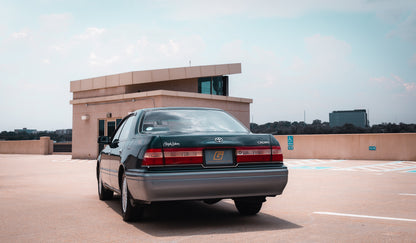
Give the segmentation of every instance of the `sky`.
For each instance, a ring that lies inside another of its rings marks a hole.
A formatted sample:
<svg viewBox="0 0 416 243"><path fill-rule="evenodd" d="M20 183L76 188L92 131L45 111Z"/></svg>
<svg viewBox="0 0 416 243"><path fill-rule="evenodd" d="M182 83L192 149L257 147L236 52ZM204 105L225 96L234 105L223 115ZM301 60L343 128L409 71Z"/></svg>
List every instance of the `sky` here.
<svg viewBox="0 0 416 243"><path fill-rule="evenodd" d="M398 123L416 123L416 0L296 0L292 1L278 0L212 0L208 1L186 0L118 1L44 0L0 0L0 113L0 131L11 131L17 128L44 130L72 128L72 95L69 90L70 81L125 72L180 67L203 65L234 63L242 63L242 73L230 75L230 96L254 99L251 105L251 121L260 124L277 121L304 121L311 124L313 120L329 121L329 113L336 110L366 109L369 115L370 125L387 122Z"/></svg>

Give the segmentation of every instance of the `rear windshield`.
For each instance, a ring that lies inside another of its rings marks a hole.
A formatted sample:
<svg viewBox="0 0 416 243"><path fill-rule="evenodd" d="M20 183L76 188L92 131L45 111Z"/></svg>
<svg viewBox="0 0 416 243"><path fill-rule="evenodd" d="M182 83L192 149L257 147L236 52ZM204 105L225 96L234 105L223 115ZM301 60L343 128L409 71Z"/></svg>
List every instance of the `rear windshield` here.
<svg viewBox="0 0 416 243"><path fill-rule="evenodd" d="M248 131L241 123L224 111L214 110L179 110L158 110L146 112L142 123L141 132L148 133L176 133L215 132L240 133L248 133Z"/></svg>

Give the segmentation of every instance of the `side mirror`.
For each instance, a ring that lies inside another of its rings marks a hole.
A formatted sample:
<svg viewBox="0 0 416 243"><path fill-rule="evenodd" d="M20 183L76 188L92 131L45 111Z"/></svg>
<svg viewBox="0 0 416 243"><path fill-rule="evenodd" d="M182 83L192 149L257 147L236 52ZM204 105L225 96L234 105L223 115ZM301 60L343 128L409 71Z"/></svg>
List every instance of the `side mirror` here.
<svg viewBox="0 0 416 243"><path fill-rule="evenodd" d="M102 144L110 144L111 142L109 137L107 136L99 136L97 142L97 143Z"/></svg>
<svg viewBox="0 0 416 243"><path fill-rule="evenodd" d="M118 146L119 141L120 140L116 139L112 142L110 142L110 148L117 148Z"/></svg>

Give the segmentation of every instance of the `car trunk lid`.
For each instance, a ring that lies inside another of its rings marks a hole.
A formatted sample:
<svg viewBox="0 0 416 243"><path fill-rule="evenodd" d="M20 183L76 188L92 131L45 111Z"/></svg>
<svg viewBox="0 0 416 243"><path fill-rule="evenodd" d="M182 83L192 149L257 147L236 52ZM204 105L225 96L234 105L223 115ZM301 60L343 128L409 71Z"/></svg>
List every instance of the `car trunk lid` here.
<svg viewBox="0 0 416 243"><path fill-rule="evenodd" d="M161 142L162 148L149 148L144 156L143 165L148 166L185 165L201 165L205 167L218 166L236 166L240 163L271 163L273 162L282 163L283 159L281 149L277 141L269 135L251 134L224 134L200 135L160 135L159 138Z"/></svg>

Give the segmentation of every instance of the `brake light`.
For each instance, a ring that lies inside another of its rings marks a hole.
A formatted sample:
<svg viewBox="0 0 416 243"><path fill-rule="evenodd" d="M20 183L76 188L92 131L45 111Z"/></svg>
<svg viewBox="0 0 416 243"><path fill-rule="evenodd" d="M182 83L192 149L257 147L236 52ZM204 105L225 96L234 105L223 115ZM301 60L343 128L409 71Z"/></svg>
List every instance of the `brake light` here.
<svg viewBox="0 0 416 243"><path fill-rule="evenodd" d="M148 149L145 154L142 163L143 166L151 166L172 165L195 164L202 164L203 160L203 148L168 148L163 150L161 149Z"/></svg>
<svg viewBox="0 0 416 243"><path fill-rule="evenodd" d="M148 149L145 154L142 163L143 166L152 166L175 165L180 165L203 164L203 152L204 148L167 148L163 149L159 148L157 149ZM280 146L254 146L252 147L239 147L235 148L236 154L235 158L237 163L252 162L283 162L283 156L282 151Z"/></svg>
<svg viewBox="0 0 416 243"><path fill-rule="evenodd" d="M276 161L283 162L283 154L280 146L272 146L272 161Z"/></svg>
<svg viewBox="0 0 416 243"><path fill-rule="evenodd" d="M237 163L244 162L258 162L271 161L271 151L270 147L240 147L236 149L236 157Z"/></svg>
<svg viewBox="0 0 416 243"><path fill-rule="evenodd" d="M268 146L263 146L259 147L238 147L236 150L236 157L237 163L246 162L266 162L277 161L281 162L283 161L283 157L282 152L280 146L272 146L271 148Z"/></svg>
<svg viewBox="0 0 416 243"><path fill-rule="evenodd" d="M168 149L164 149L164 153L165 161L166 165L170 165L189 164L202 164L203 162L203 149L201 148L170 148Z"/></svg>
<svg viewBox="0 0 416 243"><path fill-rule="evenodd" d="M148 149L145 154L142 163L142 165L147 166L160 165L164 165L162 149Z"/></svg>

